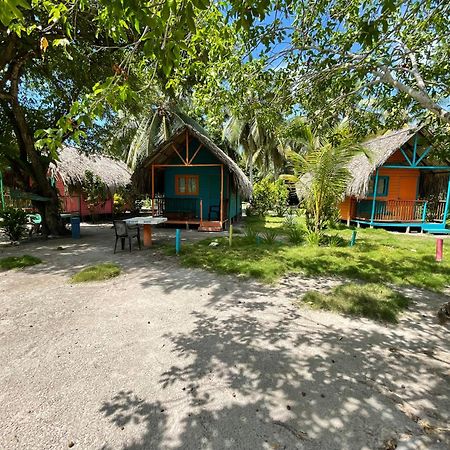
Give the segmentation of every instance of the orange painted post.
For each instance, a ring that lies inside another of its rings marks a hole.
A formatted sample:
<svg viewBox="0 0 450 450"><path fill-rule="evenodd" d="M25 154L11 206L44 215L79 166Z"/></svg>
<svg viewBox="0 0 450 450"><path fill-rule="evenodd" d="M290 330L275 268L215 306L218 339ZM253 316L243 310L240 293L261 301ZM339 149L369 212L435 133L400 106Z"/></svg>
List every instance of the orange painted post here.
<svg viewBox="0 0 450 450"><path fill-rule="evenodd" d="M221 184L220 203L220 219L221 225L223 222L223 164L221 164Z"/></svg>
<svg viewBox="0 0 450 450"><path fill-rule="evenodd" d="M152 246L152 226L149 224L144 224L144 246L148 247Z"/></svg>
<svg viewBox="0 0 450 450"><path fill-rule="evenodd" d="M436 243L436 256L435 258L437 262L441 262L443 258L443 239L441 238L437 238Z"/></svg>

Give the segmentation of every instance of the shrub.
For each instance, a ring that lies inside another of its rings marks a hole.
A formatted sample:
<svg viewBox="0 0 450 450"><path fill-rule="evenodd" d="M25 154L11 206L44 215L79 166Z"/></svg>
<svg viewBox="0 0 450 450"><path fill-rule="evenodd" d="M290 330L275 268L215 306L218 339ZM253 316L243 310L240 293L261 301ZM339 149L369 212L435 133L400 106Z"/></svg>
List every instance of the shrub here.
<svg viewBox="0 0 450 450"><path fill-rule="evenodd" d="M265 178L254 184L252 199L248 211L249 215L255 215L262 216L267 215L269 211L273 210L278 216L283 216L288 210L288 198L289 194L288 189L283 180L272 181L268 178Z"/></svg>
<svg viewBox="0 0 450 450"><path fill-rule="evenodd" d="M306 240L309 245L315 246L319 246L323 240L323 236L322 233L318 232L308 231L306 234Z"/></svg>
<svg viewBox="0 0 450 450"><path fill-rule="evenodd" d="M275 243L278 236L278 232L276 230L272 229L267 229L269 230L265 230L262 234L262 239L264 243L269 244L273 244Z"/></svg>
<svg viewBox="0 0 450 450"><path fill-rule="evenodd" d="M27 223L27 214L25 211L11 207L7 207L0 211L0 219L3 219L0 222L0 227L5 235L12 241L19 241L24 234L26 230L25 226Z"/></svg>

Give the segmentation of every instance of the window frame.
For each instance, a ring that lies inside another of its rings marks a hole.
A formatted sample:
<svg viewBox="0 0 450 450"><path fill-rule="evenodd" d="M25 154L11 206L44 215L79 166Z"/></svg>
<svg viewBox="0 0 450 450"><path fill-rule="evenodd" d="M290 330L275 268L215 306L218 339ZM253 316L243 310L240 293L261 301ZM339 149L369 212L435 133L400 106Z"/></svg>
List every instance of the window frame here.
<svg viewBox="0 0 450 450"><path fill-rule="evenodd" d="M183 174L178 174L176 175L175 176L175 191L176 195L185 196L198 196L199 194L199 175ZM195 182L196 186L196 190L195 192L191 192L187 191L187 190L189 186L189 181L187 181L191 178L192 180L192 178L196 180ZM179 180L181 179L184 178L186 191L185 192L181 192L179 188Z"/></svg>
<svg viewBox="0 0 450 450"><path fill-rule="evenodd" d="M376 193L376 196L375 193L375 181L376 177L372 176L370 181L369 186L372 181L373 183L373 189L371 193L369 188L369 191L367 197L372 198L373 198L375 194L376 198L381 197L385 197L387 196L389 192L390 176L384 175L382 176L378 176L378 184L377 188L380 186L379 183L382 178L384 181L384 188L382 192L383 193Z"/></svg>

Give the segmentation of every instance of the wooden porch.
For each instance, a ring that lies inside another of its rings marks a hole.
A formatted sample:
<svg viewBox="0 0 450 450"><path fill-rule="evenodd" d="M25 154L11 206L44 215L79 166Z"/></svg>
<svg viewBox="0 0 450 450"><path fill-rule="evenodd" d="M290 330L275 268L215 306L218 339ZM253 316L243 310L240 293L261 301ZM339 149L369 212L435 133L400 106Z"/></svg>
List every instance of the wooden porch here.
<svg viewBox="0 0 450 450"><path fill-rule="evenodd" d="M406 222L416 222L420 223L431 222L442 222L444 217L446 201L438 201L436 202L424 200L376 200L368 199L356 202L354 210L354 219L362 221L389 222L395 222L399 223Z"/></svg>

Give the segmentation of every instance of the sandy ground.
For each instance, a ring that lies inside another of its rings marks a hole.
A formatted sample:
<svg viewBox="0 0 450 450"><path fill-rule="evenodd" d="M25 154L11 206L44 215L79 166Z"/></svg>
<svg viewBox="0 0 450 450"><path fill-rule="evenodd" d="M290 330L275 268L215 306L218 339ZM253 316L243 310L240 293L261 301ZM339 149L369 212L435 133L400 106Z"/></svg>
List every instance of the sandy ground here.
<svg viewBox="0 0 450 450"><path fill-rule="evenodd" d="M13 248L0 246L0 256L28 253L40 256L45 263L28 269L0 273L0 449L9 449L266 449L391 449L396 441L399 449L450 449L450 372L449 328L436 325L433 316L436 306L450 298L412 289L406 291L415 302L398 326L383 326L364 319L360 320L294 306L293 302L307 289L327 289L339 280L292 278L270 287L240 279L180 267L175 259L164 256L156 249L112 254L112 230L107 227L83 227L83 238L76 242L69 239L36 242ZM72 286L68 277L80 268L95 261L115 261L123 267L125 273L114 280ZM156 240L173 239L174 230L157 231ZM193 231L183 236L192 239L205 236Z"/></svg>

